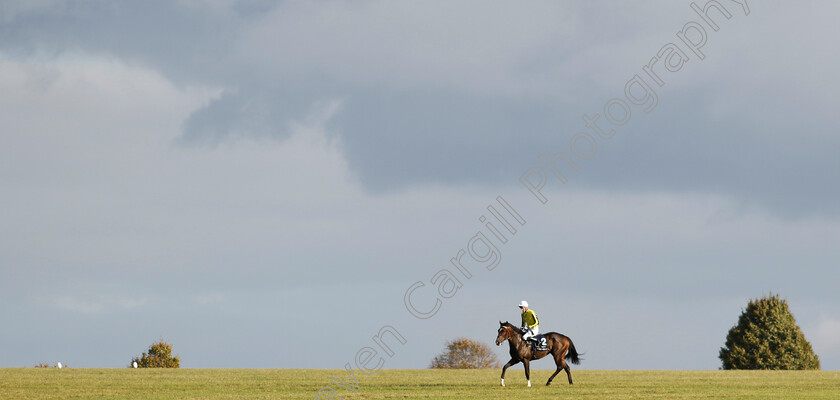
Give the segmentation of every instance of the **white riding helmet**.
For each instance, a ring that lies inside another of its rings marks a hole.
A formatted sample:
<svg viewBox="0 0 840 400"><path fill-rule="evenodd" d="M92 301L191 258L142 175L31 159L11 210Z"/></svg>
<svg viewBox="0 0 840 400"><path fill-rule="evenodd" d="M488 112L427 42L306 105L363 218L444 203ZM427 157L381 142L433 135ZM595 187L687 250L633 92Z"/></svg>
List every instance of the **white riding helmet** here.
<svg viewBox="0 0 840 400"><path fill-rule="evenodd" d="M518 307L528 307L528 302L524 300L519 303Z"/></svg>

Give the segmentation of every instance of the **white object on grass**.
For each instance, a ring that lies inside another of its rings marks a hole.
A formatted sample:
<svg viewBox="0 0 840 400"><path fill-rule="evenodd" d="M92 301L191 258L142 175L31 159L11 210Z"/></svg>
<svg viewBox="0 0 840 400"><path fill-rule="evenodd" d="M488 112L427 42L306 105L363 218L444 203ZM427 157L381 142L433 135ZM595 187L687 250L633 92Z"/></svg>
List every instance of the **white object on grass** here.
<svg viewBox="0 0 840 400"><path fill-rule="evenodd" d="M136 368L134 369L138 368L138 365L136 361L134 362L133 363L133 368Z"/></svg>
<svg viewBox="0 0 840 400"><path fill-rule="evenodd" d="M57 362L57 368L60 369L62 368L62 364L59 362Z"/></svg>

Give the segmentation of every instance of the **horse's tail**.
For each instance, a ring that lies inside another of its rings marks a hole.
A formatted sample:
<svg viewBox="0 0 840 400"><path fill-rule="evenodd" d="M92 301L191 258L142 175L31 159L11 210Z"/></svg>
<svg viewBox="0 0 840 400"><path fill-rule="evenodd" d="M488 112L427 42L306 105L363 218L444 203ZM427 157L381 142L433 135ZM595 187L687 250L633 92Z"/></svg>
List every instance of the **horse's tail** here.
<svg viewBox="0 0 840 400"><path fill-rule="evenodd" d="M581 359L580 358L578 353L571 339L569 339L569 347L568 352L565 358L568 360L570 360L573 364L577 365L579 364Z"/></svg>

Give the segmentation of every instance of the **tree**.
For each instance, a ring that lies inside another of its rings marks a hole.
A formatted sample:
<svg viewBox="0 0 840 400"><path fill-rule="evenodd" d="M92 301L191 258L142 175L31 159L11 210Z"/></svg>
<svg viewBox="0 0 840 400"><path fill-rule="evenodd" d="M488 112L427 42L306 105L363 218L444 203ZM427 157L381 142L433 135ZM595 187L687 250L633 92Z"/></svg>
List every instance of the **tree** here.
<svg viewBox="0 0 840 400"><path fill-rule="evenodd" d="M719 357L723 364L722 369L756 369L789 370L820 369L819 359L797 325L786 301L771 293L768 297L751 300L740 316L737 324L730 329L724 347L720 349Z"/></svg>
<svg viewBox="0 0 840 400"><path fill-rule="evenodd" d="M433 358L429 368L446 369L474 369L497 368L500 366L499 362L496 356L488 346L482 343L465 338L459 338L447 342L445 351Z"/></svg>
<svg viewBox="0 0 840 400"><path fill-rule="evenodd" d="M128 367L132 367L134 362L138 363L138 368L179 368L180 364L180 357L176 356L172 357L172 345L162 340L160 340L149 347L148 352L144 352L142 356L133 358Z"/></svg>

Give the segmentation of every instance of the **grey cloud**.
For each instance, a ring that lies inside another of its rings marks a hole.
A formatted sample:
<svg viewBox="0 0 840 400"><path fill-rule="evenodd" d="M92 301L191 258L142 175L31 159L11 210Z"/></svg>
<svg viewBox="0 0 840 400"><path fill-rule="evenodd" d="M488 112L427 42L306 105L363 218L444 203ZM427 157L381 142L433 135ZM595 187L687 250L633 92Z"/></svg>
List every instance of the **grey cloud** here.
<svg viewBox="0 0 840 400"><path fill-rule="evenodd" d="M1 25L0 49L11 56L47 58L74 52L113 55L130 62L148 65L161 71L177 82L185 84L215 84L220 70L224 64L224 54L230 50L238 24L256 16L265 9L259 1L235 2L244 6L215 9L208 7L192 7L183 2L154 1L117 3L74 1L55 1L42 8L35 7L17 12Z"/></svg>
<svg viewBox="0 0 840 400"><path fill-rule="evenodd" d="M2 49L19 57L43 52L84 51L110 54L152 66L180 84L200 84L225 88L224 95L193 114L184 124L180 144L213 145L250 136L286 139L290 124L305 117L319 102L344 101L327 129L341 139L347 160L368 189L377 192L400 190L422 184L515 184L519 174L535 163L537 154L566 149L573 134L583 130L582 114L601 113L603 102L622 93L623 85L662 44L677 40L673 33L687 20L700 19L688 7L651 3L610 12L613 3L541 5L541 12L511 11L504 23L494 24L499 12L483 8L469 20L470 3L447 4L445 19L426 9L408 13L398 5L367 3L355 6L328 4L233 2L218 8L191 7L182 3L118 3L62 2L48 9L18 11L3 24ZM682 72L669 75L665 88L656 88L661 103L649 116L634 107L632 121L571 179L587 186L631 190L699 191L728 194L786 215L838 214L837 189L828 184L840 166L828 149L837 147L836 129L828 109L837 100L815 87L837 87L838 80L830 71L811 64L795 65L787 56L822 47L828 39L817 22L808 30L795 29L812 15L834 12L832 5L772 9L757 3L749 17L737 14L709 36L706 61L691 60ZM778 85L783 78L801 79L802 85ZM759 37L779 39L757 45ZM632 14L649 23L633 23Z"/></svg>
<svg viewBox="0 0 840 400"><path fill-rule="evenodd" d="M352 168L359 170L363 182L370 188L377 190L404 188L416 183L432 183L461 184L473 182L503 184L502 177L511 171L520 171L536 149L548 147L556 140L557 127L562 125L564 115L554 111L549 104L531 101L501 100L456 94L368 92L347 99L344 110L337 116L337 124L345 141L346 156Z"/></svg>

